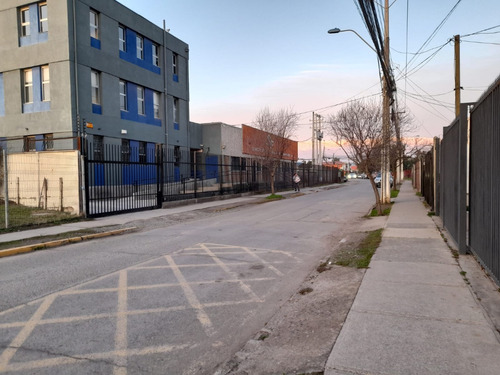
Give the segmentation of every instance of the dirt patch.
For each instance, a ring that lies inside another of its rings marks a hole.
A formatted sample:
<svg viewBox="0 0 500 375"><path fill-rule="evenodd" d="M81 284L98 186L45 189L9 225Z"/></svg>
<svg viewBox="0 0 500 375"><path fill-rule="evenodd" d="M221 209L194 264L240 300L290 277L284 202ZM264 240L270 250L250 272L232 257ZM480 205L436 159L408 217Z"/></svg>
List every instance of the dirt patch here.
<svg viewBox="0 0 500 375"><path fill-rule="evenodd" d="M236 353L231 360L225 363L216 371L216 375L285 374L323 374L326 362L354 300L366 270L335 265L331 260L340 252L350 251L358 246L366 238L367 232L352 233L340 242L333 235L331 256L326 260L321 261L317 267L302 284L298 290L280 309L263 328Z"/></svg>

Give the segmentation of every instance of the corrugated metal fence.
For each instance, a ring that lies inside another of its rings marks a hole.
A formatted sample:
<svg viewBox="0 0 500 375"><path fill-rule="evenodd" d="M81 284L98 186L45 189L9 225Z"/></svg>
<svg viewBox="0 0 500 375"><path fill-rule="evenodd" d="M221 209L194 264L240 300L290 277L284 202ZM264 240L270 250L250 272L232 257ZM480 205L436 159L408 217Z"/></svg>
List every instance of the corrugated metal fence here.
<svg viewBox="0 0 500 375"><path fill-rule="evenodd" d="M469 243L470 249L480 261L485 268L500 281L500 175L497 171L500 156L500 80L497 80L477 103L471 111L470 142L470 214Z"/></svg>
<svg viewBox="0 0 500 375"><path fill-rule="evenodd" d="M439 163L433 163L435 171L434 192L425 188L430 172L424 170L421 176L423 188L422 193L427 201L434 201L434 205L443 222L445 228L453 238L461 254L472 252L481 264L500 285L500 174L496 172L497 164L500 158L500 76L496 81L473 106L469 104L461 104L459 117L449 126L444 128L441 144L435 146L434 155L438 155Z"/></svg>

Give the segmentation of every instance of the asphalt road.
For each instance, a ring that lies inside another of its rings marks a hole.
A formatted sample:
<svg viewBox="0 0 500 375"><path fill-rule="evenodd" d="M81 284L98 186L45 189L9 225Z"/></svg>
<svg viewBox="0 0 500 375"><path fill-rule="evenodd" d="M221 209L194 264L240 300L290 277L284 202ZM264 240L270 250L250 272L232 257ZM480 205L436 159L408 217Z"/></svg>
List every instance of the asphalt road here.
<svg viewBox="0 0 500 375"><path fill-rule="evenodd" d="M285 200L241 207L197 216L194 210L188 217L164 227L157 221L151 225L155 229L66 246L0 260L0 374L212 374L217 366L228 359L267 322L339 240L354 227L368 211L374 200L371 188L365 179Z"/></svg>

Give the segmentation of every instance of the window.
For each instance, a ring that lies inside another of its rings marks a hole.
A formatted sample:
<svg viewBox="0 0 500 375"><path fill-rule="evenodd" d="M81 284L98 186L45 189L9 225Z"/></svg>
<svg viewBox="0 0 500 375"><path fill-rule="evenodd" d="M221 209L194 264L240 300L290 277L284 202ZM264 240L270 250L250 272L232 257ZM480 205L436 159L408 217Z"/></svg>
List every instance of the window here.
<svg viewBox="0 0 500 375"><path fill-rule="evenodd" d="M181 153L180 146L174 146L174 164L175 166L179 166L180 165L181 157Z"/></svg>
<svg viewBox="0 0 500 375"><path fill-rule="evenodd" d="M44 134L43 137L43 150L50 150L54 149L53 140L53 134L51 133L47 134Z"/></svg>
<svg viewBox="0 0 500 375"><path fill-rule="evenodd" d="M145 115L144 96L144 88L140 86L138 86L137 89L137 98L138 114L141 115Z"/></svg>
<svg viewBox="0 0 500 375"><path fill-rule="evenodd" d="M104 159L104 140L103 136L95 135L93 137L93 157L95 161L103 161Z"/></svg>
<svg viewBox="0 0 500 375"><path fill-rule="evenodd" d="M90 36L95 39L99 39L99 21L98 14L96 11L90 10Z"/></svg>
<svg viewBox="0 0 500 375"><path fill-rule="evenodd" d="M29 7L25 7L20 9L20 14L21 32L21 36L28 36L31 34L30 31L30 24Z"/></svg>
<svg viewBox="0 0 500 375"><path fill-rule="evenodd" d="M147 145L146 147L146 142L140 141L139 144L139 162L142 163L146 163L147 159L146 155Z"/></svg>
<svg viewBox="0 0 500 375"><path fill-rule="evenodd" d="M160 117L160 93L156 92L153 92L153 102L154 114L154 118L159 119Z"/></svg>
<svg viewBox="0 0 500 375"><path fill-rule="evenodd" d="M44 32L48 32L48 22L47 3L45 2L39 4L39 32L43 33Z"/></svg>
<svg viewBox="0 0 500 375"><path fill-rule="evenodd" d="M178 124L179 122L179 100L178 98L174 98L173 101L173 119L174 123Z"/></svg>
<svg viewBox="0 0 500 375"><path fill-rule="evenodd" d="M122 139L121 152L121 161L124 162L129 162L130 160L130 141L126 139Z"/></svg>
<svg viewBox="0 0 500 375"><path fill-rule="evenodd" d="M242 170L241 165L241 161L239 157L231 157L231 170L236 171Z"/></svg>
<svg viewBox="0 0 500 375"><path fill-rule="evenodd" d="M91 88L92 100L92 104L95 104L100 105L101 98L100 97L100 73L94 70L91 70Z"/></svg>
<svg viewBox="0 0 500 375"><path fill-rule="evenodd" d="M159 55L158 53L159 49L158 45L157 45L153 43L152 46L152 61L154 66L159 67Z"/></svg>
<svg viewBox="0 0 500 375"><path fill-rule="evenodd" d="M24 86L24 94L23 103L33 103L33 70L31 69L25 69L24 72L23 82Z"/></svg>
<svg viewBox="0 0 500 375"><path fill-rule="evenodd" d="M144 41L142 36L137 35L136 38L136 56L137 58L142 60L144 57L143 53L144 45Z"/></svg>
<svg viewBox="0 0 500 375"><path fill-rule="evenodd" d="M126 50L126 35L125 28L121 26L119 26L119 34L118 32L119 40L119 50L125 52Z"/></svg>
<svg viewBox="0 0 500 375"><path fill-rule="evenodd" d="M23 151L25 152L36 151L36 140L35 136L24 136L23 139Z"/></svg>
<svg viewBox="0 0 500 375"><path fill-rule="evenodd" d="M178 55L175 53L173 53L172 65L173 69L173 73L174 75L178 75Z"/></svg>
<svg viewBox="0 0 500 375"><path fill-rule="evenodd" d="M41 68L41 72L42 92L42 101L50 101L50 83L49 66L42 66Z"/></svg>
<svg viewBox="0 0 500 375"><path fill-rule="evenodd" d="M120 110L125 111L129 110L128 109L127 100L127 85L125 81L120 80L119 84L120 96Z"/></svg>

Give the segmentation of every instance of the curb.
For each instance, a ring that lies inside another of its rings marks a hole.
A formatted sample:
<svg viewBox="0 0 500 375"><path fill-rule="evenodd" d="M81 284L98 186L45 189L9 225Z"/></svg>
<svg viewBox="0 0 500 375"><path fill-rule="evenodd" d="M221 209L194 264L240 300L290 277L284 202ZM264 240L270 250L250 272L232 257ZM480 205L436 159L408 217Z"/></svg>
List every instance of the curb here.
<svg viewBox="0 0 500 375"><path fill-rule="evenodd" d="M105 237L109 236L122 234L129 231L136 229L136 227L129 227L125 228L106 232L91 234L83 236L74 237L46 242L24 246L4 250L0 250L0 258L19 254L31 252L44 249L56 247L68 244L80 242L92 239Z"/></svg>

